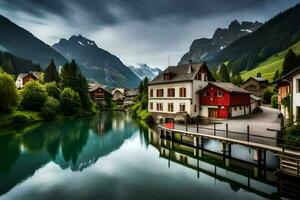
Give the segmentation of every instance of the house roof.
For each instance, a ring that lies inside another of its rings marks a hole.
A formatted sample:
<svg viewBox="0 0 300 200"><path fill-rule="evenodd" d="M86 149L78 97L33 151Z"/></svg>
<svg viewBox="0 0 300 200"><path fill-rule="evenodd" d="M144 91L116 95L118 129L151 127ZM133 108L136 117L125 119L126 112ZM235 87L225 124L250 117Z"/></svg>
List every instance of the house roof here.
<svg viewBox="0 0 300 200"><path fill-rule="evenodd" d="M134 89L136 90L131 90L127 91L126 97L127 96L135 96L139 94L138 90Z"/></svg>
<svg viewBox="0 0 300 200"><path fill-rule="evenodd" d="M20 73L19 75L22 79L28 75L31 75L37 79L41 78L39 76L39 72L30 72L28 73Z"/></svg>
<svg viewBox="0 0 300 200"><path fill-rule="evenodd" d="M125 95L126 91L124 88L115 88L112 92L113 96L118 90L122 95Z"/></svg>
<svg viewBox="0 0 300 200"><path fill-rule="evenodd" d="M259 97L251 94L250 97L250 98L255 100L256 101L260 101L262 98Z"/></svg>
<svg viewBox="0 0 300 200"><path fill-rule="evenodd" d="M226 91L233 93L241 93L250 94L250 92L235 85L231 83L225 82L208 82L206 86L200 88L197 92L203 91L202 90L205 88L210 85L212 85L216 87L220 88Z"/></svg>
<svg viewBox="0 0 300 200"><path fill-rule="evenodd" d="M92 92L100 88L101 89L105 91L106 92L111 95L111 93L103 87L101 85L97 84L92 84L91 86L90 84L89 92Z"/></svg>
<svg viewBox="0 0 300 200"><path fill-rule="evenodd" d="M149 85L163 83L181 82L184 81L190 81L194 80L197 73L201 68L206 68L208 72L209 71L206 65L206 63L194 63L190 64L184 64L176 66L170 66L161 73L156 76L153 80L149 82ZM172 79L168 80L164 80L164 73L168 73L168 72L173 74L175 75ZM210 80L214 80L214 79L210 73L208 73L208 79ZM191 65L192 67L192 72L189 72L190 68Z"/></svg>
<svg viewBox="0 0 300 200"><path fill-rule="evenodd" d="M285 79L289 78L298 73L300 73L300 66L294 69L290 72L282 76L281 79Z"/></svg>
<svg viewBox="0 0 300 200"><path fill-rule="evenodd" d="M247 82L251 79L253 79L259 82L267 82L267 79L266 79L262 77L249 77L246 81L242 82L245 83Z"/></svg>

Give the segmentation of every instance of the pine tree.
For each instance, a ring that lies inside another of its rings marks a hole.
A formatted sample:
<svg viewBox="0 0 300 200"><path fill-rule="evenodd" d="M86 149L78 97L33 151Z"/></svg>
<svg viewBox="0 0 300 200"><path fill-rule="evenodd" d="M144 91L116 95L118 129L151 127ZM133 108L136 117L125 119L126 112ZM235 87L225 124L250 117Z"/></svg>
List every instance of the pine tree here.
<svg viewBox="0 0 300 200"><path fill-rule="evenodd" d="M219 76L221 81L224 82L230 82L230 76L226 65L224 64L223 63L220 67L219 72Z"/></svg>
<svg viewBox="0 0 300 200"><path fill-rule="evenodd" d="M284 75L290 72L290 71L296 67L297 67L298 58L294 51L291 49L289 49L289 50L285 56L282 69L283 67L282 75Z"/></svg>
<svg viewBox="0 0 300 200"><path fill-rule="evenodd" d="M53 60L53 58L50 63L46 69L45 71L45 75L44 79L45 83L50 82L58 82L59 80L59 75L55 64Z"/></svg>
<svg viewBox="0 0 300 200"><path fill-rule="evenodd" d="M90 111L92 108L92 102L89 95L88 88L88 83L86 79L81 73L79 66L76 64L75 60L72 60L71 63L66 63L63 67L61 73L61 84L63 88L70 88L76 92L78 92L80 97L82 106L86 111Z"/></svg>

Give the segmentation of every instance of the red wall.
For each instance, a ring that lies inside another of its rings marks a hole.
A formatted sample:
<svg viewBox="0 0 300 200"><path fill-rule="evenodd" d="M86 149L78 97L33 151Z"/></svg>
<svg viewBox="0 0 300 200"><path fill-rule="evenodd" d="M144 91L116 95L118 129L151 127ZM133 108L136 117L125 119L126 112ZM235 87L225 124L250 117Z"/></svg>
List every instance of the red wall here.
<svg viewBox="0 0 300 200"><path fill-rule="evenodd" d="M213 105L228 106L229 104L229 93L223 90L213 86L209 86L204 90L200 92L200 105ZM216 95L218 91L222 91L223 92L223 96L221 97L217 97ZM210 95L211 96L205 96L203 95L207 92L205 91L209 91Z"/></svg>
<svg viewBox="0 0 300 200"><path fill-rule="evenodd" d="M229 116L228 107L230 106L245 105L250 105L250 94L245 94L241 93L239 94L235 93L231 93L220 88L213 86L209 86L199 93L199 97L200 105L203 105L218 106L217 113L217 117L220 118L228 118ZM217 94L218 90L223 92L223 96L218 98ZM204 96L207 91L209 92L209 96ZM223 109L220 107L223 106Z"/></svg>

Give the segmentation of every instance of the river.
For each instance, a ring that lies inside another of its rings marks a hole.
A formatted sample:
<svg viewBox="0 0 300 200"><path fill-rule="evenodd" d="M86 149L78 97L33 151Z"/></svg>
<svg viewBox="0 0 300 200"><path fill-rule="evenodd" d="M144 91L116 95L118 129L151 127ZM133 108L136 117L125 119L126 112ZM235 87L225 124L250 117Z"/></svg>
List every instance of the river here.
<svg viewBox="0 0 300 200"><path fill-rule="evenodd" d="M99 115L89 118L59 121L38 124L17 130L15 134L0 137L0 199L7 200L13 199L28 200L59 199L126 199L130 200L139 199L278 199L282 197L293 198L299 196L299 185L288 178L279 176L275 174L278 161L271 151L267 153L267 168L263 169L259 166L255 165L252 159L254 154L250 149L240 146L232 146L232 158L225 158L219 150L220 146L216 141L205 141L206 150L201 151L201 157L192 147L177 143L170 145L170 141L160 138L154 129L141 122L133 120L128 114L121 112L103 112Z"/></svg>

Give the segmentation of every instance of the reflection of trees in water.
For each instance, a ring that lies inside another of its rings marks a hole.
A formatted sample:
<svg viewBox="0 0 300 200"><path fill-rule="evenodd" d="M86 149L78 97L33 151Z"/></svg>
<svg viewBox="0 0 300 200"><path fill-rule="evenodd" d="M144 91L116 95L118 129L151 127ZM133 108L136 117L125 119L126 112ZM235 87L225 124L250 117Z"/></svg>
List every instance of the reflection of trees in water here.
<svg viewBox="0 0 300 200"><path fill-rule="evenodd" d="M124 140L132 136L135 131L139 130L141 138L143 144L149 145L148 132L147 124L140 124L139 122L133 121L128 113L120 112L102 112L101 114L90 118L67 120L45 123L25 128L18 137L10 136L0 138L0 171L7 171L15 162L20 154L21 149L25 150L26 154L31 155L33 159L38 153L47 152L52 160L53 160L63 168L73 165L73 166L82 164L80 162L89 162L84 159L92 159L94 163L99 157L107 154L117 149L123 144ZM84 155L81 155L80 161L78 159L88 141L91 143L97 143L95 147L91 147L90 143L85 151ZM89 133L94 133L93 142L88 139L90 136ZM116 127L113 127L113 122L115 122ZM97 148L96 152L93 148ZM58 161L56 157L60 157Z"/></svg>
<svg viewBox="0 0 300 200"><path fill-rule="evenodd" d="M60 129L62 137L61 143L61 147L63 158L64 156L65 161L72 161L74 165L75 164L77 160L78 156L81 152L88 139L88 134L89 128L88 124L80 121L81 122L72 121L72 122L67 125L69 126L64 126Z"/></svg>
<svg viewBox="0 0 300 200"><path fill-rule="evenodd" d="M6 137L2 137L0 141L0 173L8 172L11 167L16 161L17 160L19 155L20 155L19 141L16 137L10 136L4 136Z"/></svg>

